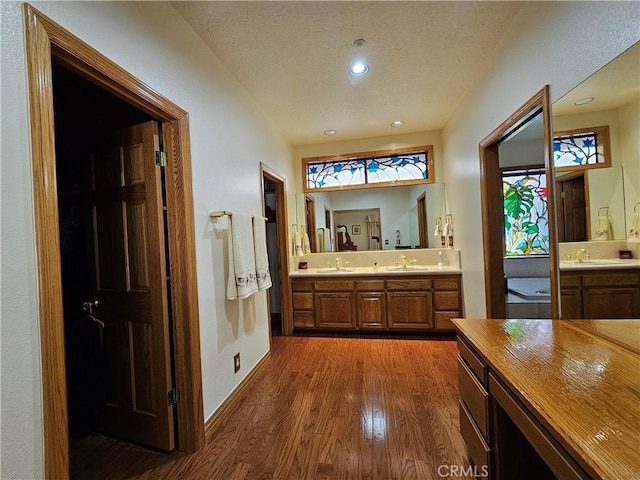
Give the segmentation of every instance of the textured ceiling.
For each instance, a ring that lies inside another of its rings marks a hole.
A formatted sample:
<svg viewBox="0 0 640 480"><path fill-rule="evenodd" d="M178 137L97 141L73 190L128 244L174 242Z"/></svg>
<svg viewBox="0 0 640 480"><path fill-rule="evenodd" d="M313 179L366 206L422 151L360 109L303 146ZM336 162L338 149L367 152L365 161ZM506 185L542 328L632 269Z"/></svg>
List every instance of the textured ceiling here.
<svg viewBox="0 0 640 480"><path fill-rule="evenodd" d="M486 72L488 61L501 37L522 6L522 2L490 2L484 1L450 2L284 1L212 1L208 2L175 2L171 3L272 120L290 143L296 145L441 129L450 117L461 99ZM347 70L353 60L363 57L371 67L368 75L359 78L349 77ZM399 129L390 128L393 120L405 120L405 126ZM355 47L353 41L360 38L367 40L363 47ZM322 132L328 129L337 130L336 136L326 137Z"/></svg>

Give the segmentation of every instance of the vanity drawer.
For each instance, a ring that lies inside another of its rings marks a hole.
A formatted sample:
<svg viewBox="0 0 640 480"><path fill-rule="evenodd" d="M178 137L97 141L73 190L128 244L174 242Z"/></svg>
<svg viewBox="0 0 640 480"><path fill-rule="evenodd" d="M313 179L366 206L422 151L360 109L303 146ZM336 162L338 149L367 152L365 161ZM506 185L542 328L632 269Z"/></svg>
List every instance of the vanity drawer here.
<svg viewBox="0 0 640 480"><path fill-rule="evenodd" d="M313 281L311 280L296 280L298 279L291 281L291 287L292 291L296 292L297 291L312 291L313 289Z"/></svg>
<svg viewBox="0 0 640 480"><path fill-rule="evenodd" d="M460 400L459 404L460 418L459 417L461 435L467 447L468 452L474 464L478 467L478 471L482 471L484 473L488 473L490 453L490 450L482 435L476 426L464 403Z"/></svg>
<svg viewBox="0 0 640 480"><path fill-rule="evenodd" d="M442 279L433 279L433 290L459 290L460 286L459 278L444 278Z"/></svg>
<svg viewBox="0 0 640 480"><path fill-rule="evenodd" d="M464 341L458 338L457 344L460 356L474 373L482 385L486 386L488 381L487 374L487 366L467 345Z"/></svg>
<svg viewBox="0 0 640 480"><path fill-rule="evenodd" d="M294 327L301 328L314 328L314 311L293 311L293 319Z"/></svg>
<svg viewBox="0 0 640 480"><path fill-rule="evenodd" d="M583 274L583 286L602 286L606 287L611 286L632 286L637 287L640 282L640 274L634 273L609 273L605 274Z"/></svg>
<svg viewBox="0 0 640 480"><path fill-rule="evenodd" d="M560 278L560 282L561 288L570 287L580 287L582 283L581 280L581 275L577 275L567 274L561 273Z"/></svg>
<svg viewBox="0 0 640 480"><path fill-rule="evenodd" d="M461 358L459 358L458 375L459 395L475 421L479 429L486 438L488 433L488 401L489 395L482 385L480 384L471 370Z"/></svg>
<svg viewBox="0 0 640 480"><path fill-rule="evenodd" d="M321 281L315 281L315 291L354 291L355 281L340 280L325 280Z"/></svg>
<svg viewBox="0 0 640 480"><path fill-rule="evenodd" d="M433 296L434 310L448 310L450 311L459 309L459 296L458 292L450 291L434 291Z"/></svg>
<svg viewBox="0 0 640 480"><path fill-rule="evenodd" d="M384 280L363 280L361 281L356 281L356 291L384 291Z"/></svg>
<svg viewBox="0 0 640 480"><path fill-rule="evenodd" d="M398 291L406 291L427 290L431 289L431 280L427 279L412 279L408 280L386 280L386 286L387 290Z"/></svg>
<svg viewBox="0 0 640 480"><path fill-rule="evenodd" d="M313 310L313 293L309 292L293 292L292 295L292 302L294 310Z"/></svg>
<svg viewBox="0 0 640 480"><path fill-rule="evenodd" d="M459 311L450 311L446 312L434 312L435 328L438 330L455 330L456 328L451 319L460 317Z"/></svg>

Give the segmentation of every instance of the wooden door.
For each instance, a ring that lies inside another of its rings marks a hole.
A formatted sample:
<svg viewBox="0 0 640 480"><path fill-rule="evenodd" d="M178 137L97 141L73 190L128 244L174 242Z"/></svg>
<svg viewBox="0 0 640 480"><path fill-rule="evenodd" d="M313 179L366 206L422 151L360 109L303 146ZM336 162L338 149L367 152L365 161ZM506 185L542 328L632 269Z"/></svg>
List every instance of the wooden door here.
<svg viewBox="0 0 640 480"><path fill-rule="evenodd" d="M387 305L388 309L387 314L388 327L391 329L429 329L433 326L431 320L432 315L431 292L427 291L396 291L387 293Z"/></svg>
<svg viewBox="0 0 640 480"><path fill-rule="evenodd" d="M428 230L426 212L426 192L420 195L417 200L417 214L418 222L419 244L419 248L428 248Z"/></svg>
<svg viewBox="0 0 640 480"><path fill-rule="evenodd" d="M173 412L168 400L168 393L172 387L168 319L167 279L160 168L155 163L155 152L158 148L158 124L152 121L116 133L113 146L92 155L91 166L93 224L94 284L98 307L95 314L106 324L103 330L103 349L105 357L106 383L105 402L98 420L99 429L108 435L166 450L174 449Z"/></svg>
<svg viewBox="0 0 640 480"><path fill-rule="evenodd" d="M588 236L586 192L585 191L584 174L580 176L560 182L560 194L561 196L559 222L560 220L559 231L562 237L560 241L570 242L573 241L586 241Z"/></svg>

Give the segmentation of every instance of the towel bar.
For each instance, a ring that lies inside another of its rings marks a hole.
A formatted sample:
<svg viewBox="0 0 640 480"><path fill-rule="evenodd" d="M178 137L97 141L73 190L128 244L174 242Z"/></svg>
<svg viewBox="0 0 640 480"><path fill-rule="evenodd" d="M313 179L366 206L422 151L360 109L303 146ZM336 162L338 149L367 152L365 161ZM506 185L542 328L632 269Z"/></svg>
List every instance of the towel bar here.
<svg viewBox="0 0 640 480"><path fill-rule="evenodd" d="M211 211L209 215L212 218L217 218L225 216L232 216L233 214L232 212L222 210L224 211ZM265 219L263 220L267 220L267 218L260 215L254 215L255 217L259 217Z"/></svg>

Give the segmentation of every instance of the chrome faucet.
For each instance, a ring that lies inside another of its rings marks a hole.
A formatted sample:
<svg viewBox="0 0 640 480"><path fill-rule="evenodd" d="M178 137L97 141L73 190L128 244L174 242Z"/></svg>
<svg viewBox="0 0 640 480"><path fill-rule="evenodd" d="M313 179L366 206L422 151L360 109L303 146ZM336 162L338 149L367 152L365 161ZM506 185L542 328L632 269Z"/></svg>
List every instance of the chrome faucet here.
<svg viewBox="0 0 640 480"><path fill-rule="evenodd" d="M581 248L577 250L575 254L575 258L578 262L582 262L589 259L589 255L586 250L587 249Z"/></svg>

